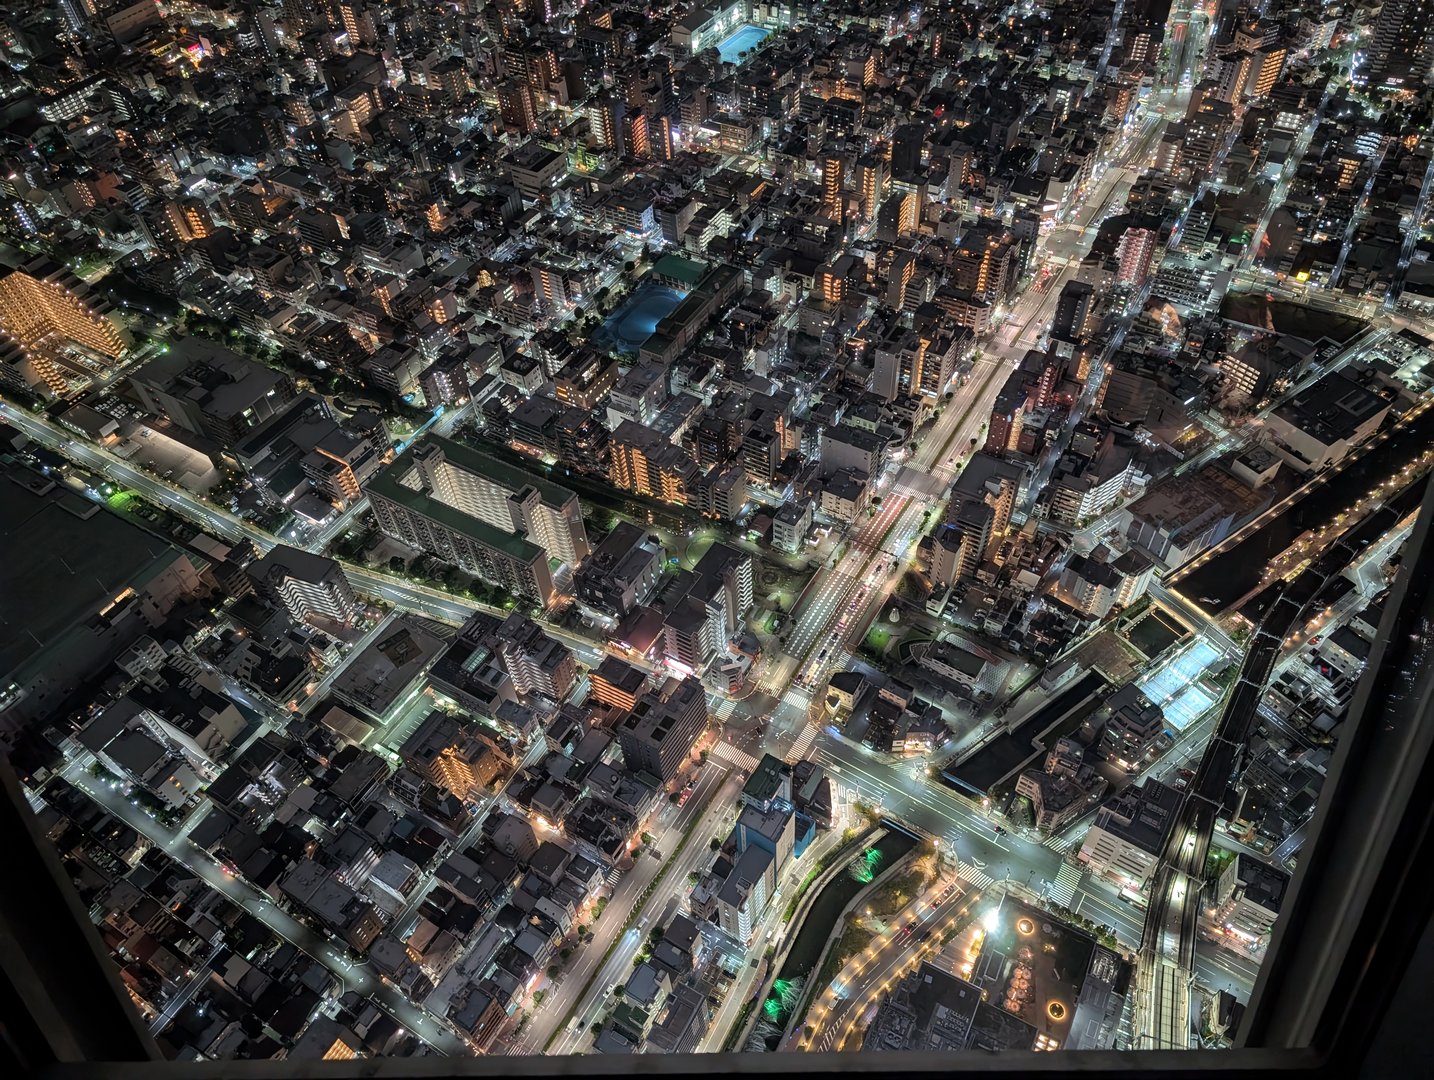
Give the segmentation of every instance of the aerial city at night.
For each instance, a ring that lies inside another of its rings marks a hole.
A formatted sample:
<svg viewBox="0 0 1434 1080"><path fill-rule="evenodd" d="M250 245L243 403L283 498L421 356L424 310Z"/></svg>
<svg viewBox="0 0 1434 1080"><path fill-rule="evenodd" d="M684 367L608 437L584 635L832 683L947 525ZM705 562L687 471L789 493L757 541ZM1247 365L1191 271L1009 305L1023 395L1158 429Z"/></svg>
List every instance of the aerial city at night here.
<svg viewBox="0 0 1434 1080"><path fill-rule="evenodd" d="M154 1058L181 1062L527 1055L1230 1049L1297 890L1359 690L1384 645L1434 458L1434 0L697 0L7 0L0 10L0 752L36 845L73 901L53 922L87 941Z"/></svg>

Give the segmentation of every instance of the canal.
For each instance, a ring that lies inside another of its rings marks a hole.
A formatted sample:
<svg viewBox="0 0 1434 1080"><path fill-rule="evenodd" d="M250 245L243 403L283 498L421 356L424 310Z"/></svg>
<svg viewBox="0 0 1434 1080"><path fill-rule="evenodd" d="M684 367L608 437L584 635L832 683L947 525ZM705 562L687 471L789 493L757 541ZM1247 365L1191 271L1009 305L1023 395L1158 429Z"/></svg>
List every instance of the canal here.
<svg viewBox="0 0 1434 1080"><path fill-rule="evenodd" d="M1180 569L1171 574L1167 583L1192 601L1221 614L1259 585L1264 568L1306 530L1318 529L1349 508L1385 480L1415 462L1434 442L1434 409L1428 409L1404 425L1397 426L1378 436L1372 445L1344 467L1324 474L1293 504L1227 550L1191 569ZM1422 493L1423 481L1412 486Z"/></svg>
<svg viewBox="0 0 1434 1080"><path fill-rule="evenodd" d="M891 828L881 839L848 859L845 871L837 873L828 881L811 905L765 1001L748 1045L749 1050L776 1050L789 1017L805 995L806 986L828 942L838 930L842 912L855 897L897 863L916 846L918 840L906 833Z"/></svg>
<svg viewBox="0 0 1434 1080"><path fill-rule="evenodd" d="M1038 752L1033 740L1079 708L1082 718L1095 710L1103 699L1095 697L1107 682L1099 672L1090 671L1049 701L1011 732L993 739L965 759L952 759L940 773L943 783L964 795L978 799L987 795L993 786Z"/></svg>

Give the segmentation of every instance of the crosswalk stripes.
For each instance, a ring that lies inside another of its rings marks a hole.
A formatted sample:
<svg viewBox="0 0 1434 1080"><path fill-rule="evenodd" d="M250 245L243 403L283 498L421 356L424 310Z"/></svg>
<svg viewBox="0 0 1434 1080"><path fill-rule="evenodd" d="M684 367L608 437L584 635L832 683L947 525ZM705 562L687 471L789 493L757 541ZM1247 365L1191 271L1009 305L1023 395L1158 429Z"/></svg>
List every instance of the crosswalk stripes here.
<svg viewBox="0 0 1434 1080"><path fill-rule="evenodd" d="M719 721L724 722L728 720L735 714L737 706L737 702L731 698L723 697L717 703L711 712Z"/></svg>
<svg viewBox="0 0 1434 1080"><path fill-rule="evenodd" d="M1063 862L1058 870L1055 880L1051 884L1048 895L1053 902L1063 907L1068 906L1072 899L1084 876L1084 872Z"/></svg>
<svg viewBox="0 0 1434 1080"><path fill-rule="evenodd" d="M992 884L994 879L982 871L968 863L963 862L958 864L958 875L977 890L984 890Z"/></svg>
<svg viewBox="0 0 1434 1080"><path fill-rule="evenodd" d="M786 756L786 761L790 764L804 759L814 744L817 736L817 728L809 723L803 729Z"/></svg>
<svg viewBox="0 0 1434 1080"><path fill-rule="evenodd" d="M810 704L811 696L810 691L804 691L794 686L783 695L783 704L788 707L800 712L806 710Z"/></svg>
<svg viewBox="0 0 1434 1080"><path fill-rule="evenodd" d="M736 767L751 773L758 764L758 759L724 740L716 743L712 750L713 755L727 761Z"/></svg>
<svg viewBox="0 0 1434 1080"><path fill-rule="evenodd" d="M1042 842L1043 846L1058 852L1067 853L1074 849L1076 845L1076 838L1073 831L1063 834L1055 834L1047 836Z"/></svg>

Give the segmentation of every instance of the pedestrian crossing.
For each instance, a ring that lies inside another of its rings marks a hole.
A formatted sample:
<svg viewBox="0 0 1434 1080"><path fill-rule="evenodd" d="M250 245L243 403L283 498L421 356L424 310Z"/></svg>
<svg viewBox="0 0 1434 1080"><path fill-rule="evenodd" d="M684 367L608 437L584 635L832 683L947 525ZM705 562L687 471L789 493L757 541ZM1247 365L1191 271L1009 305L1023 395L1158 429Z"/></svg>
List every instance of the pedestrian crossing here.
<svg viewBox="0 0 1434 1080"><path fill-rule="evenodd" d="M810 724L806 724L787 754L785 759L789 764L793 764L806 758L817 738L818 728Z"/></svg>
<svg viewBox="0 0 1434 1080"><path fill-rule="evenodd" d="M1042 841L1042 845L1047 848L1062 853L1068 853L1076 849L1078 845L1074 829L1062 834L1055 834L1049 835Z"/></svg>
<svg viewBox="0 0 1434 1080"><path fill-rule="evenodd" d="M1067 907L1073 899L1076 890L1080 885L1084 876L1084 872L1063 862L1058 870L1055 880L1051 883L1048 894L1049 898L1056 904L1063 907Z"/></svg>
<svg viewBox="0 0 1434 1080"><path fill-rule="evenodd" d="M711 710L714 717L720 722L726 723L737 711L737 702L733 699L725 696L719 698Z"/></svg>
<svg viewBox="0 0 1434 1080"><path fill-rule="evenodd" d="M724 740L713 745L712 755L731 764L737 768L751 773L758 764L758 759Z"/></svg>
<svg viewBox="0 0 1434 1080"><path fill-rule="evenodd" d="M811 691L794 686L785 693L782 700L784 706L798 712L805 712L810 704L812 696Z"/></svg>
<svg viewBox="0 0 1434 1080"><path fill-rule="evenodd" d="M992 884L994 879L983 871L966 862L962 862L958 864L959 877L977 890L984 890Z"/></svg>

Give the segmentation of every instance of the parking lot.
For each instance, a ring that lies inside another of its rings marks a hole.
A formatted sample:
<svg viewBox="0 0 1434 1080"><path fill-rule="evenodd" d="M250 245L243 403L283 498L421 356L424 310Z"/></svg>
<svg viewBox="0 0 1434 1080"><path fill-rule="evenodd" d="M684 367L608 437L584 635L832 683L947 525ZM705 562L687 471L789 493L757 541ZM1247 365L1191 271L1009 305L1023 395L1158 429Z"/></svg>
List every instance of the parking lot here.
<svg viewBox="0 0 1434 1080"><path fill-rule="evenodd" d="M204 454L150 427L137 427L131 436L113 451L118 456L196 494L207 495L222 479L222 474Z"/></svg>

